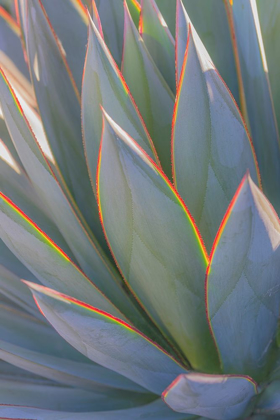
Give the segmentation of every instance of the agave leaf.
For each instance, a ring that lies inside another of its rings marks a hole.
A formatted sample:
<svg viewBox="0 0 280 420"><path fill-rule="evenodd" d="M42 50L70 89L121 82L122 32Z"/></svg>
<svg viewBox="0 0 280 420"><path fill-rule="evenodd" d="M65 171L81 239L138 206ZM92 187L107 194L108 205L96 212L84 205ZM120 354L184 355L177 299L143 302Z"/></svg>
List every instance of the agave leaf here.
<svg viewBox="0 0 280 420"><path fill-rule="evenodd" d="M277 330L277 322L279 313L280 293L279 277L280 261L280 224L277 216L269 202L247 175L240 185L229 207L221 225L212 250L206 283L207 296L207 309L212 330L215 336L225 373L231 373L238 372L249 375L260 381L267 375L268 364Z"/></svg>
<svg viewBox="0 0 280 420"><path fill-rule="evenodd" d="M43 377L71 386L93 391L107 391L112 397L115 391L119 397L123 397L122 393L124 392L133 397L134 392L147 393L145 389L124 377L103 367L96 364L83 363L55 356L41 352L38 352L0 340L0 355L3 360L29 372L32 372Z"/></svg>
<svg viewBox="0 0 280 420"><path fill-rule="evenodd" d="M5 267L0 264L0 290L1 294L5 296L15 303L20 307L31 314L37 318L41 318L41 315L36 307L32 298L30 292L26 286L20 280L20 278Z"/></svg>
<svg viewBox="0 0 280 420"><path fill-rule="evenodd" d="M151 317L165 334L179 347L195 369L217 369L217 357L206 319L204 297L204 277L208 258L197 229L188 211L167 178L138 145L106 113L97 180L100 211L107 239L120 269L127 283Z"/></svg>
<svg viewBox="0 0 280 420"><path fill-rule="evenodd" d="M40 309L48 320L63 338L79 351L95 362L124 376L156 394L161 394L165 385L171 378L175 378L177 372L181 373L186 370L178 364L175 360L154 343L137 330L133 328L121 320L82 302L78 302L69 297L60 295L54 292L35 285L30 285L34 297Z"/></svg>
<svg viewBox="0 0 280 420"><path fill-rule="evenodd" d="M124 3L125 16L124 21L124 41L122 65L122 72L134 97L152 138L163 169L169 178L171 178L170 140L171 136L171 126L174 103L174 96L166 83L151 57L132 20L128 9L126 3Z"/></svg>
<svg viewBox="0 0 280 420"><path fill-rule="evenodd" d="M72 259L73 255L64 239L54 223L51 219L45 212L45 210L42 205L33 186L30 181L25 172L21 172L17 166L11 166L0 158L0 191L4 194L9 196L14 202L18 206L48 234Z"/></svg>
<svg viewBox="0 0 280 420"><path fill-rule="evenodd" d="M0 235L2 239L9 248L44 285L52 287L59 291L73 295L76 298L93 303L99 308L108 311L114 315L122 316L118 310L113 305L70 259L67 254L63 251L11 201L0 192L0 218L1 224L0 231Z"/></svg>
<svg viewBox="0 0 280 420"><path fill-rule="evenodd" d="M270 89L267 64L264 50L257 9L255 0L253 1L240 0L231 2L230 9L234 22L234 27L240 60L241 70L248 113L250 127L262 178L264 191L278 213L280 212L280 161L279 138Z"/></svg>
<svg viewBox="0 0 280 420"><path fill-rule="evenodd" d="M3 73L1 73L0 82L0 98L6 122L21 159L30 178L43 204L50 214L52 218L61 232L83 270L101 290L113 299L116 302L118 307L121 308L134 318L136 322L141 320L124 291L118 286L122 284L122 281L112 264L108 261L97 243L93 243L81 225L77 216L67 199L64 195L36 141L28 125L25 117L16 98ZM26 239L22 238L24 244ZM28 256L32 259L32 254ZM20 249L24 251L24 247Z"/></svg>
<svg viewBox="0 0 280 420"><path fill-rule="evenodd" d="M175 25L176 5L176 1L174 0L173 1L167 0L156 0L156 2L159 8L161 13L163 16L172 35L173 36L175 36Z"/></svg>
<svg viewBox="0 0 280 420"><path fill-rule="evenodd" d="M1 105L0 106L0 144L4 145L4 147L11 158L9 161L14 167L18 167L20 171L25 172L20 159L7 129L7 127L4 119L2 114ZM1 154L1 159L3 159L3 154Z"/></svg>
<svg viewBox="0 0 280 420"><path fill-rule="evenodd" d="M34 102L34 97L31 86L28 68L25 60L20 38L20 28L17 23L7 12L4 8L0 6L0 61L1 67L5 68L10 74L14 82L18 88L23 88L25 91L30 90L33 97L33 104Z"/></svg>
<svg viewBox="0 0 280 420"><path fill-rule="evenodd" d="M124 17L123 0L114 0L113 2L110 0L95 0L96 6L97 6L103 29L104 39L117 65L120 67L122 58L123 42ZM128 0L127 3L131 14L135 24L138 26L141 8L138 0Z"/></svg>
<svg viewBox="0 0 280 420"><path fill-rule="evenodd" d="M268 74L274 103L275 113L278 123L278 131L280 128L280 98L279 71L280 53L278 45L280 34L280 4L278 0L271 0L268 2L257 0L258 11L265 51L268 67Z"/></svg>
<svg viewBox="0 0 280 420"><path fill-rule="evenodd" d="M81 1L77 0L42 0L42 3L47 13L48 17L61 44L65 53L65 57L68 63L74 78L76 85L80 91L82 83L83 66L85 58L87 38L87 32L88 18L86 10Z"/></svg>
<svg viewBox="0 0 280 420"><path fill-rule="evenodd" d="M280 380L276 381L274 381L268 384L268 385L264 390L261 395L256 406L256 412L269 416L279 415L280 413Z"/></svg>
<svg viewBox="0 0 280 420"><path fill-rule="evenodd" d="M77 420L77 415L80 420L141 420L147 416L152 420L180 420L197 419L197 417L179 414L172 411L159 399L149 404L134 408L124 410L110 411L104 411L85 413L76 413L46 410L42 410L34 408L19 406L10 406L4 405L0 406L0 415L10 419L21 420L33 419L40 420Z"/></svg>
<svg viewBox="0 0 280 420"><path fill-rule="evenodd" d="M182 0L189 16L195 28L219 72L233 95L238 105L243 105L242 100L243 91L239 90L237 69L235 60L233 44L234 40L231 39L230 28L230 23L227 18L227 8L223 0L198 0L194 1L190 0ZM184 45L179 52L179 58L181 54L180 66L182 62L184 55ZM181 41L178 39L179 45Z"/></svg>
<svg viewBox="0 0 280 420"><path fill-rule="evenodd" d="M9 249L0 238L0 262L1 266L3 266L18 277L28 279L28 280L36 283L38 280L17 258Z"/></svg>
<svg viewBox="0 0 280 420"><path fill-rule="evenodd" d="M146 404L156 398L150 394L125 393L124 391L105 391L100 390L90 391L58 385L52 383L48 384L40 383L22 382L14 380L0 379L0 404L20 405L46 409L62 411L66 410L76 412L86 412L90 410L100 411L105 410L116 410Z"/></svg>
<svg viewBox="0 0 280 420"><path fill-rule="evenodd" d="M41 1L27 0L26 4L27 24L26 36L27 48L33 83L42 120L53 154L59 169L56 175L62 174L61 185L64 180L68 188L64 188L67 193L68 190L80 209L90 227L98 238L102 238L101 226L98 222L98 213L87 170L82 141L80 115L80 109L79 94L57 39L48 21L44 10Z"/></svg>
<svg viewBox="0 0 280 420"><path fill-rule="evenodd" d="M189 207L206 243L207 249L211 249L216 233L231 199L248 168L251 172L254 181L259 182L257 165L253 148L243 121L239 111L225 84L217 72L215 67L189 19L181 1L178 1L178 21L183 28L183 20L186 29L184 33L188 38L174 111L172 141L173 171L174 183L179 193Z"/></svg>
<svg viewBox="0 0 280 420"><path fill-rule="evenodd" d="M238 375L208 375L197 373L189 373L178 376L170 386L163 392L163 398L166 404L175 411L197 415L204 416L211 419L220 420L230 420L239 418L245 415L250 415L253 397L257 394L257 387L255 382L249 377Z"/></svg>
<svg viewBox="0 0 280 420"><path fill-rule="evenodd" d="M93 185L95 185L95 181L99 148L102 131L102 113L99 105L104 106L117 122L132 135L150 156L155 158L155 151L153 145L132 97L124 80L120 72L112 58L100 34L92 21L90 21L89 28L89 36L87 56L86 60L82 93L82 117L85 143L87 158Z"/></svg>
<svg viewBox="0 0 280 420"><path fill-rule="evenodd" d="M153 60L165 79L174 94L176 90L175 81L175 42L157 5L155 0L142 0L141 17L139 27L139 31L149 52L152 56Z"/></svg>

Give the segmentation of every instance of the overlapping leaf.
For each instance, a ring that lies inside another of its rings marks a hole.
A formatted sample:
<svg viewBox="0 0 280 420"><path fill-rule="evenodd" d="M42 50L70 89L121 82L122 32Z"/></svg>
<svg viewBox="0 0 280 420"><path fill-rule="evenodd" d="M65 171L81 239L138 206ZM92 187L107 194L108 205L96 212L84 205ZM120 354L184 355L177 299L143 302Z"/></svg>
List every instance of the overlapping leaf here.
<svg viewBox="0 0 280 420"><path fill-rule="evenodd" d="M100 210L108 242L126 281L150 315L169 338L179 346L194 368L209 369L218 369L216 354L206 320L204 298L204 278L208 257L189 213L173 188L161 171L137 144L118 126L106 115L101 149L97 183Z"/></svg>
<svg viewBox="0 0 280 420"><path fill-rule="evenodd" d="M57 173L59 180L61 172L63 179L61 183L63 187L66 182L65 191L69 190L75 201L90 227L100 240L102 236L101 228L98 222L98 213L87 170L82 141L80 115L80 109L79 94L59 44L45 14L41 1L27 0L25 4L26 14L26 42L33 83L42 120L51 148L59 169Z"/></svg>
<svg viewBox="0 0 280 420"><path fill-rule="evenodd" d="M50 290L46 292L43 288L30 286L33 294L43 314L63 338L67 340L70 344L93 361L118 373L135 382L155 394L160 394L167 385L171 381L179 374L186 370L159 347L144 336L138 331L119 319L82 302L76 302L70 298L59 295Z"/></svg>
<svg viewBox="0 0 280 420"><path fill-rule="evenodd" d="M58 1L54 0L42 0L42 3L47 13L49 19L59 40L61 43L65 57L70 68L79 91L81 89L82 81L83 67L85 58L87 38L87 32L88 18L86 10L81 1L77 0L62 0Z"/></svg>
<svg viewBox="0 0 280 420"><path fill-rule="evenodd" d="M197 415L216 420L229 420L241 418L251 413L254 401L253 399L257 393L256 383L248 377L236 375L208 375L197 373L189 373L184 375L180 375L167 389L163 394L163 398L167 405L175 411Z"/></svg>
<svg viewBox="0 0 280 420"><path fill-rule="evenodd" d="M122 65L122 72L126 80L142 116L146 124L155 146L163 169L170 179L171 177L171 166L170 157L171 153L170 146L172 116L174 105L174 96L162 76L149 53L132 20L128 9L125 2L124 11L124 39ZM127 128L122 126L123 130Z"/></svg>
<svg viewBox="0 0 280 420"><path fill-rule="evenodd" d="M160 11L157 6L155 0L142 0L141 17L139 27L139 31L149 52L151 55L157 67L163 75L171 90L175 93L176 89L175 84L175 42Z"/></svg>
<svg viewBox="0 0 280 420"><path fill-rule="evenodd" d="M7 417L10 419L20 420L26 420L26 418L36 418L36 420L77 420L77 415L80 420L141 420L147 416L152 420L185 420L198 418L194 416L188 416L185 414L176 413L171 410L160 400L156 400L150 404L130 409L124 410L83 413L60 412L56 411L42 410L34 408L11 406L0 406L0 415Z"/></svg>
<svg viewBox="0 0 280 420"><path fill-rule="evenodd" d="M119 287L121 280L117 272L102 252L97 243L93 243L81 225L73 209L67 200L54 177L52 172L28 126L24 115L14 95L3 74L0 79L0 98L5 119L12 138L16 146L22 162L43 204L49 213L64 237L75 257L84 271L100 289L128 314L134 317L135 322L142 320L139 314L134 308L124 291ZM19 244L18 252L24 252L26 246L24 237L20 237L23 242ZM34 256L32 253L27 256L32 259ZM2 233L7 226L2 225ZM41 264L38 259L34 264ZM8 234L13 232L5 232ZM12 233L16 236L15 232Z"/></svg>
<svg viewBox="0 0 280 420"><path fill-rule="evenodd" d="M240 186L227 212L216 239L211 255L206 286L207 290L207 308L210 321L220 354L223 367L225 373L237 373L248 374L258 381L263 380L266 375L270 357L276 335L279 312L280 296L279 274L280 264L280 223L271 205L265 197L247 175Z"/></svg>
<svg viewBox="0 0 280 420"><path fill-rule="evenodd" d="M210 1L198 0L194 1L190 0L182 0L182 1L193 24L212 60L234 97L239 106L243 109L243 92L239 85L237 64L235 60L235 40L231 38L230 27L231 29L231 23L227 15L227 3L222 0L208 0Z"/></svg>
<svg viewBox="0 0 280 420"><path fill-rule="evenodd" d="M102 130L102 113L100 107L101 104L112 116L144 149L151 157L155 158L155 150L148 133L143 123L133 99L123 78L101 36L92 21L90 21L89 28L89 34L88 49L85 67L82 95L82 118L87 158L90 172L94 188L96 175L98 155Z"/></svg>
<svg viewBox="0 0 280 420"><path fill-rule="evenodd" d="M272 416L279 415L280 413L280 381L278 380L279 381L274 381L270 383L269 384L263 392L257 404L256 409L257 412L266 416Z"/></svg>
<svg viewBox="0 0 280 420"><path fill-rule="evenodd" d="M186 202L200 229L208 250L210 249L219 226L230 201L248 168L253 178L258 183L258 172L254 152L238 108L223 81L217 73L213 63L190 21L181 1L178 1L177 40L178 53L177 58L180 79L174 112L172 143L174 181L179 193ZM185 54L181 73L180 68L183 50Z"/></svg>
<svg viewBox="0 0 280 420"><path fill-rule="evenodd" d="M227 0L230 5L230 12L233 15L235 36L237 41L238 51L240 59L241 70L248 114L250 127L262 178L264 191L278 213L280 212L280 162L279 137L274 112L268 76L268 70L261 32L257 9L256 2L243 0L230 2Z"/></svg>

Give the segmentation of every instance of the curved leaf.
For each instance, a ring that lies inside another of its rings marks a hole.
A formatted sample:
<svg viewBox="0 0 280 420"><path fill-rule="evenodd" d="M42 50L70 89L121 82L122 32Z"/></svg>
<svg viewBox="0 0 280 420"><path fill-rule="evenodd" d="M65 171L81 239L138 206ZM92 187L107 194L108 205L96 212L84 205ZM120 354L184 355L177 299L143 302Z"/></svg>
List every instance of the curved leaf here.
<svg viewBox="0 0 280 420"><path fill-rule="evenodd" d="M194 368L209 369L218 369L216 354L206 319L204 296L204 278L208 258L197 229L188 211L172 186L162 172L136 143L106 113L97 180L100 211L107 239L120 269L127 283L151 317L165 334L178 346Z"/></svg>
<svg viewBox="0 0 280 420"><path fill-rule="evenodd" d="M230 31L231 27L231 23L227 17L227 6L224 0L195 0L182 0L189 16L198 34L215 65L236 101L243 111L242 97L243 93L239 86L238 71L235 60L234 39L232 39ZM184 48L182 48L181 66L184 56ZM180 39L177 41L180 43Z"/></svg>
<svg viewBox="0 0 280 420"><path fill-rule="evenodd" d="M184 21L187 46L183 63L174 111L172 139L173 175L176 188L189 207L206 243L207 249L211 249L215 236L229 203L244 175L248 168L251 172L253 179L258 183L259 177L255 154L242 118L233 98L217 72L213 63L190 21L181 1L179 0L177 14L182 26ZM182 42L181 49L186 45Z"/></svg>
<svg viewBox="0 0 280 420"><path fill-rule="evenodd" d="M238 375L208 375L197 373L181 374L167 389L163 394L163 398L167 405L174 410L179 412L197 415L216 420L231 420L250 415L252 408L253 399L257 392L256 384L251 378Z"/></svg>
<svg viewBox="0 0 280 420"><path fill-rule="evenodd" d="M142 0L141 15L139 27L139 32L143 40L157 67L160 71L174 94L176 90L175 81L175 42L159 9L155 1L156 0Z"/></svg>
<svg viewBox="0 0 280 420"><path fill-rule="evenodd" d="M239 0L231 2L230 8L234 22L235 36L237 40L238 52L240 59L241 70L248 113L250 127L262 178L264 192L275 208L278 213L280 212L280 160L279 137L274 112L268 77L268 71L258 15L256 1Z"/></svg>
<svg viewBox="0 0 280 420"><path fill-rule="evenodd" d="M122 72L146 124L153 141L162 166L169 178L171 178L170 145L172 116L174 104L174 96L166 83L151 57L132 20L128 9L126 3L124 3L125 10L124 25L124 40L122 64ZM122 126L123 130L126 127Z"/></svg>
<svg viewBox="0 0 280 420"><path fill-rule="evenodd" d="M117 122L134 137L137 141L153 159L156 155L154 147L133 99L123 78L102 38L93 22L90 19L89 30L89 37L82 92L82 118L87 159L89 167L93 185L95 185L95 181L99 148L102 131L102 114L100 105L106 108Z"/></svg>
<svg viewBox="0 0 280 420"><path fill-rule="evenodd" d="M155 396L147 394L126 393L118 391L111 392L102 390L88 391L54 384L32 383L0 379L0 404L20 405L45 409L62 411L66 410L76 412L78 416L82 412L86 412L90 410L100 411L105 410L115 410L134 407L149 403Z"/></svg>
<svg viewBox="0 0 280 420"><path fill-rule="evenodd" d="M142 393L147 394L146 390L128 379L98 364L77 362L72 360L67 360L67 353L64 358L54 356L46 353L38 352L0 340L0 353L1 359L17 367L60 383L92 391L100 391L106 392L113 397L115 393L119 398L124 398L125 393L129 396L133 397L135 393Z"/></svg>
<svg viewBox="0 0 280 420"><path fill-rule="evenodd" d="M61 189L50 167L32 133L22 110L16 98L3 73L1 71L0 84L0 99L4 116L12 138L29 177L31 180L42 203L61 232L70 248L83 270L102 291L109 297L116 302L118 307L123 309L128 315L141 322L141 318L130 301L124 290L120 287L122 280L114 267L106 258L98 244L93 242L81 225L77 216ZM28 258L33 258L31 253ZM20 250L25 251L23 246ZM22 237L24 244L26 240ZM3 230L7 227L2 226Z"/></svg>
<svg viewBox="0 0 280 420"><path fill-rule="evenodd" d="M185 370L175 360L149 339L123 321L93 307L54 292L35 285L30 284L31 290L40 309L48 320L59 333L64 338L75 348L95 362L124 376L152 392L160 395L168 382Z"/></svg>
<svg viewBox="0 0 280 420"><path fill-rule="evenodd" d="M58 246L41 230L18 208L6 197L0 192L0 235L2 239L9 248L43 284L54 288L62 292L70 294L89 303L93 303L99 308L122 317L120 313L117 309L82 272Z"/></svg>
<svg viewBox="0 0 280 420"><path fill-rule="evenodd" d="M66 182L65 191L70 193L94 233L101 239L102 233L98 218L98 213L88 174L82 141L79 94L55 35L47 19L45 11L40 0L29 0L24 2L26 7L26 41L32 79L43 124L54 157L58 165L58 180L61 172L63 179L60 181L63 187Z"/></svg>
<svg viewBox="0 0 280 420"><path fill-rule="evenodd" d="M61 43L65 57L68 63L74 78L76 84L79 90L81 89L82 81L83 67L85 58L87 38L87 32L88 18L86 10L81 1L77 0L42 0L42 4L45 9L51 24Z"/></svg>
<svg viewBox="0 0 280 420"><path fill-rule="evenodd" d="M197 417L179 414L172 411L160 400L156 400L150 404L130 409L125 410L84 413L76 413L41 410L35 408L31 408L12 406L0 406L0 415L8 419L23 420L31 419L42 420L77 420L77 414L79 419L80 420L141 420L147 417L152 420L179 420L194 419Z"/></svg>
<svg viewBox="0 0 280 420"><path fill-rule="evenodd" d="M279 282L280 258L280 224L277 216L269 202L248 176L246 176L237 191L224 218L215 241L211 254L206 283L208 315L220 354L224 372L229 373L238 372L249 375L259 381L266 378L269 360L276 334L280 303L280 286Z"/></svg>

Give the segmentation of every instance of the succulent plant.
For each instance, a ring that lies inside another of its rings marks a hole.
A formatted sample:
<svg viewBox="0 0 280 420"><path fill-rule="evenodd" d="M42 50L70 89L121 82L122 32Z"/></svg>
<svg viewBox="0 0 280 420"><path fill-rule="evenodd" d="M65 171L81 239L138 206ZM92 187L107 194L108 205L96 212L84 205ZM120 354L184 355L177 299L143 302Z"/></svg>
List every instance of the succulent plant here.
<svg viewBox="0 0 280 420"><path fill-rule="evenodd" d="M64 420L211 419L215 420L280 418L280 342L278 328L280 293L280 160L278 137L280 109L279 68L280 0L114 0L6 0L0 8L0 152L0 419Z"/></svg>

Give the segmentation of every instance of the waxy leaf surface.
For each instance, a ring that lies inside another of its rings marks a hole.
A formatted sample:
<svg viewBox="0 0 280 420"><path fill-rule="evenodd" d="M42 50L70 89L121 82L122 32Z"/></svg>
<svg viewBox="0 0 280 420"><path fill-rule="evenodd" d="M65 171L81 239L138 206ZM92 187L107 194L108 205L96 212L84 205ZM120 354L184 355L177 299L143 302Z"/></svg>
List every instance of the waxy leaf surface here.
<svg viewBox="0 0 280 420"><path fill-rule="evenodd" d="M255 1L238 0L232 2L231 10L233 16L235 32L240 60L241 70L248 114L250 128L260 169L264 192L278 213L280 213L280 161L279 138L270 89L268 74L268 70L258 15Z"/></svg>
<svg viewBox="0 0 280 420"><path fill-rule="evenodd" d="M175 42L157 5L155 0L142 0L141 15L139 27L139 32L143 39L145 44L155 63L165 79L174 94L176 90L175 83Z"/></svg>
<svg viewBox="0 0 280 420"><path fill-rule="evenodd" d="M173 119L172 146L174 181L179 193L188 206L197 223L209 251L223 217L232 197L248 168L254 180L258 183L258 175L254 153L250 140L239 111L233 99L223 81L218 74L211 59L191 23L181 2L178 2L178 22L184 21L187 46L180 78ZM182 43L182 47L186 44Z"/></svg>
<svg viewBox="0 0 280 420"><path fill-rule="evenodd" d="M163 398L167 405L174 410L179 412L197 415L216 420L230 420L242 418L245 414L250 415L250 404L253 398L257 393L256 384L248 377L236 375L229 376L225 375L208 375L197 373L181 374L167 389L163 394Z"/></svg>
<svg viewBox="0 0 280 420"><path fill-rule="evenodd" d="M280 293L279 275L280 265L280 226L278 218L270 203L247 175L240 186L227 212L215 241L211 254L206 285L208 315L220 354L222 364L225 373L233 373L238 372L249 375L258 381L262 380L267 374L268 364L276 334L279 313Z"/></svg>
<svg viewBox="0 0 280 420"><path fill-rule="evenodd" d="M153 145L132 97L124 80L100 34L92 21L90 21L89 28L89 35L88 48L84 75L82 97L82 115L83 127L87 159L94 189L95 189L95 182L99 149L102 132L102 113L100 107L101 104L112 116L121 127L127 131L152 158L155 158L155 151Z"/></svg>
<svg viewBox="0 0 280 420"><path fill-rule="evenodd" d="M50 291L46 294L43 288L31 286L32 292L40 308L47 319L65 340L82 353L95 362L116 372L135 382L155 394L161 394L169 380L174 380L176 376L186 370L159 347L149 340L137 330L132 328L121 320L82 302L76 303L68 297L62 297Z"/></svg>
<svg viewBox="0 0 280 420"><path fill-rule="evenodd" d="M170 157L171 153L170 146L172 117L174 105L174 96L164 79L148 51L133 22L128 9L125 4L124 31L124 40L122 64L122 72L126 80L153 141L163 169L169 178L171 178L171 164ZM127 129L126 128L120 124L123 129ZM119 123L117 119L114 120Z"/></svg>
<svg viewBox="0 0 280 420"><path fill-rule="evenodd" d="M106 114L97 180L100 211L107 239L120 269L127 283L151 317L165 334L179 347L194 368L209 369L217 368L216 352L211 338L206 319L204 297L204 280L208 257L190 215L174 189L162 172L136 143Z"/></svg>

